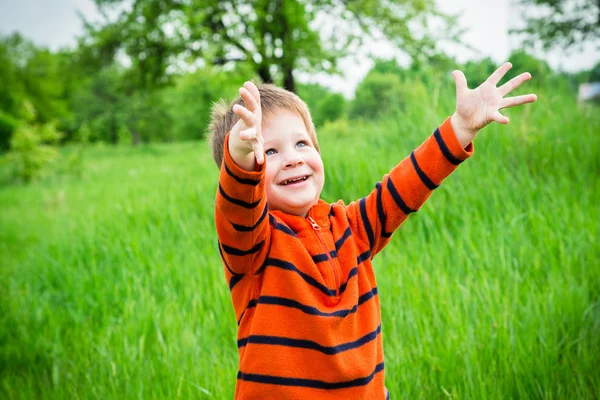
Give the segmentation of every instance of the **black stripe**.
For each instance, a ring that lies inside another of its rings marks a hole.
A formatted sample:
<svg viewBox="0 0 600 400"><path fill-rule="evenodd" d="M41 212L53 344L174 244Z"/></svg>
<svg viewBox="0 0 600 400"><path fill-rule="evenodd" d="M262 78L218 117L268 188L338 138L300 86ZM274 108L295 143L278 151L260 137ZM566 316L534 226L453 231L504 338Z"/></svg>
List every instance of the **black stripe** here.
<svg viewBox="0 0 600 400"><path fill-rule="evenodd" d="M351 269L346 280L346 282L341 285L340 284L339 292L340 294L344 293L347 287L347 285L350 279L354 276L358 275L358 267L355 267Z"/></svg>
<svg viewBox="0 0 600 400"><path fill-rule="evenodd" d="M386 388L386 400L390 400L390 394L388 390Z"/></svg>
<svg viewBox="0 0 600 400"><path fill-rule="evenodd" d="M258 300L258 304L276 305L286 307L299 309L306 314L327 317L339 317L343 318L352 313L356 312L359 306L363 304L375 296L378 292L377 287L359 297L357 304L350 309L344 309L331 312L325 312L321 311L315 307L303 304L295 300L274 296L260 296Z"/></svg>
<svg viewBox="0 0 600 400"><path fill-rule="evenodd" d="M265 240L263 240L250 249L248 250L242 250L232 247L226 245L222 243L221 244L222 247L224 251L228 254L239 256L243 256L255 253L259 251L263 245Z"/></svg>
<svg viewBox="0 0 600 400"><path fill-rule="evenodd" d="M416 211L407 206L406 204L401 197L395 187L390 177L388 177L387 184L387 188L389 193L390 193L396 204L404 213L408 215L409 214Z"/></svg>
<svg viewBox="0 0 600 400"><path fill-rule="evenodd" d="M381 331L381 325L379 325L375 331L369 333L354 341L334 346L324 346L313 341L303 339L299 339L275 336L259 335L253 335L238 340L238 348L246 346L248 344L258 344L308 349L318 351L327 355L334 355L360 347L376 339Z"/></svg>
<svg viewBox="0 0 600 400"><path fill-rule="evenodd" d="M335 244L336 250L339 251L339 250L346 240L350 237L352 232L351 231L350 227L348 227L345 231L341 238L336 241Z"/></svg>
<svg viewBox="0 0 600 400"><path fill-rule="evenodd" d="M384 363L382 362L376 366L373 372L368 376L348 381L336 382L328 382L317 380L298 378L274 376L270 375L252 374L244 373L240 371L238 372L237 379L259 383L280 385L285 386L307 387L321 389L341 389L360 386L365 386L369 384L377 373L384 370Z"/></svg>
<svg viewBox="0 0 600 400"><path fill-rule="evenodd" d="M463 160L456 158L450 151L443 139L440 132L438 127L438 129L436 129L434 133L434 137L440 149L440 150L444 156L450 163L454 165L458 165L463 162Z"/></svg>
<svg viewBox="0 0 600 400"><path fill-rule="evenodd" d="M232 203L248 209L251 209L255 207L261 202L262 198L257 201L253 203L250 203L237 199L231 197L226 194L220 184L219 185L219 191L222 196L228 201Z"/></svg>
<svg viewBox="0 0 600 400"><path fill-rule="evenodd" d="M371 258L371 254L370 250L367 250L367 251L361 254L357 257L357 264L359 264L359 265L364 261L368 260Z"/></svg>
<svg viewBox="0 0 600 400"><path fill-rule="evenodd" d="M230 292L236 284L243 278L243 275L236 275L232 277L229 282L229 286Z"/></svg>
<svg viewBox="0 0 600 400"><path fill-rule="evenodd" d="M258 268L254 274L254 275L258 275L262 273L264 270L266 268L268 259L265 256L265 260L264 260L262 265Z"/></svg>
<svg viewBox="0 0 600 400"><path fill-rule="evenodd" d="M274 216L269 214L269 218L270 222L274 229L281 231L285 233L294 237L298 237L297 236L294 231L291 230L288 226L281 223L277 222Z"/></svg>
<svg viewBox="0 0 600 400"><path fill-rule="evenodd" d="M365 198L363 198L359 201L361 217L368 237L370 248L371 249L373 249L374 241L374 236L372 228L369 220L368 217L366 209L366 202Z"/></svg>
<svg viewBox="0 0 600 400"><path fill-rule="evenodd" d="M224 163L225 169L228 174L238 182L242 184L246 184L254 186L256 186L260 183L261 179L256 180L244 178L241 178L237 176L230 170L225 162Z"/></svg>
<svg viewBox="0 0 600 400"><path fill-rule="evenodd" d="M238 327L239 326L244 315L247 310L251 308L256 307L257 303L257 300L255 299L251 299L253 300L250 300L247 306L241 314L237 322Z"/></svg>
<svg viewBox="0 0 600 400"><path fill-rule="evenodd" d="M234 228L238 231L244 232L248 232L254 230L263 220L267 214L268 212L268 204L265 204L264 210L262 214L258 220L253 226L249 226L239 225L232 222L231 223Z"/></svg>
<svg viewBox="0 0 600 400"><path fill-rule="evenodd" d="M336 296L336 290L331 289L320 283L312 277L301 271L293 264L289 262L282 260L271 258L267 259L267 265L276 267L295 272L299 274L305 282L318 289L325 294L329 296Z"/></svg>
<svg viewBox="0 0 600 400"><path fill-rule="evenodd" d="M311 256L314 263L317 263L326 261L337 257L337 251L332 249L329 253L329 257L326 253Z"/></svg>
<svg viewBox="0 0 600 400"><path fill-rule="evenodd" d="M331 204L330 207L330 212L329 210L328 216L329 218L335 216L334 205L335 204Z"/></svg>
<svg viewBox="0 0 600 400"><path fill-rule="evenodd" d="M245 274L241 273L237 273L232 270L228 265L225 259L223 252L221 248L221 244L218 240L218 246L221 258L228 271L233 275L236 276L242 276Z"/></svg>
<svg viewBox="0 0 600 400"><path fill-rule="evenodd" d="M419 166L413 151L410 156L411 161L414 168L422 182L423 182L428 189L433 190L437 188L438 186L430 180L430 179Z"/></svg>
<svg viewBox="0 0 600 400"><path fill-rule="evenodd" d="M376 185L377 195L377 210L381 227L381 236L387 238L391 237L392 232L385 232L386 221L386 217L383 206L382 201L382 195L381 184L379 181Z"/></svg>

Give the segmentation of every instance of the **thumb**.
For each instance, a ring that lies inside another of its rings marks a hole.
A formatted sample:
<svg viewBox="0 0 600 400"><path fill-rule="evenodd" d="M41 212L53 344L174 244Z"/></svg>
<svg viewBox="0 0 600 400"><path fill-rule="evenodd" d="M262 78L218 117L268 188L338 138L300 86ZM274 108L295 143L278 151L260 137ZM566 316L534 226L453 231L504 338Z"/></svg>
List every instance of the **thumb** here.
<svg viewBox="0 0 600 400"><path fill-rule="evenodd" d="M465 91L468 90L468 87L466 78L463 72L459 70L455 70L452 74L453 77L456 85L456 90L457 94Z"/></svg>
<svg viewBox="0 0 600 400"><path fill-rule="evenodd" d="M509 122L509 118L503 115L498 111L496 111L492 116L492 118L493 120L502 124L508 124Z"/></svg>

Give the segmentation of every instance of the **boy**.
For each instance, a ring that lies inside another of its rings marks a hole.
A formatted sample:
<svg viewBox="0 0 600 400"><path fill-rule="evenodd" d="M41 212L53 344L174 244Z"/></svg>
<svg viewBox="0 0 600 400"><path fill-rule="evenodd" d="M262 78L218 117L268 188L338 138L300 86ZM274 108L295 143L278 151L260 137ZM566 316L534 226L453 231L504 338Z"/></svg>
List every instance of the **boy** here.
<svg viewBox="0 0 600 400"><path fill-rule="evenodd" d="M219 247L238 322L239 369L235 394L235 399L385 399L390 397L385 387L380 308L371 260L389 241L393 232L410 214L418 209L446 176L473 153L472 141L479 130L492 121L508 124L508 119L499 113L499 109L536 101L534 94L503 99L505 95L532 77L526 72L499 87L495 87L512 65L505 63L476 90L468 90L464 73L455 70L457 110L421 145L387 174L369 195L346 206L341 200L330 205L319 198L324 182L324 171L315 131L307 107L296 95L271 85L256 86L248 81L239 91L241 96L230 109L222 103L214 108L211 126L213 154L220 171L215 213Z"/></svg>

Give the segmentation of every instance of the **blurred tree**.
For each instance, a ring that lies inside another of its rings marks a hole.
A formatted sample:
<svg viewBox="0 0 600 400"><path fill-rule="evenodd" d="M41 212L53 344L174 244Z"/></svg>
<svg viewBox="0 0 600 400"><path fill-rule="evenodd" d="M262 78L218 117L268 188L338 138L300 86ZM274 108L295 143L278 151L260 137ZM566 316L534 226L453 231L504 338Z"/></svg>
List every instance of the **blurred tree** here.
<svg viewBox="0 0 600 400"><path fill-rule="evenodd" d="M169 141L173 139L172 134L171 119L167 112L165 102L161 92L157 90L141 90L129 92L128 71L120 66L112 65L101 69L80 84L73 93L73 108L75 123L77 130L85 129L86 135L90 141L101 141L114 144L118 143L123 139L119 137L120 132L129 131L132 144L154 141Z"/></svg>
<svg viewBox="0 0 600 400"><path fill-rule="evenodd" d="M234 1L212 0L94 0L105 17L104 22L94 25L86 22L88 35L81 42L90 49L86 55L106 63L124 54L131 60L135 76L133 80L142 88L167 82L169 69L176 69L184 65L197 64L198 60L211 65L227 65L233 63L249 63L264 82L280 79L284 87L295 91L296 85L293 72L298 69L334 72L338 58L357 52L366 37L387 38L413 58L425 58L434 52L437 40L452 39L451 29L455 29L454 19L437 11L434 0L390 0L383 2L372 0L240 0ZM435 30L428 31L429 24L434 19L438 21Z"/></svg>
<svg viewBox="0 0 600 400"><path fill-rule="evenodd" d="M48 123L41 125L31 125L23 124L18 127L11 139L11 149L6 156L6 161L9 167L12 171L13 178L27 183L36 178L50 173L52 165L60 158L60 154L55 146L61 138L61 134L56 129L53 123Z"/></svg>
<svg viewBox="0 0 600 400"><path fill-rule="evenodd" d="M484 82L498 67L498 66L491 58L487 57L479 60L472 60L467 62L462 69L468 81L468 87L472 89L476 88Z"/></svg>
<svg viewBox="0 0 600 400"><path fill-rule="evenodd" d="M526 26L521 29L516 29L511 32L524 33L529 37L528 43L531 44L536 41L541 42L546 49L554 46L566 48L581 44L586 41L598 41L600 37L600 0L520 0L521 4L533 7L536 11L537 16L526 16Z"/></svg>
<svg viewBox="0 0 600 400"><path fill-rule="evenodd" d="M590 70L590 74L588 78L588 82L600 82L600 62L599 62Z"/></svg>
<svg viewBox="0 0 600 400"><path fill-rule="evenodd" d="M402 85L400 78L396 75L391 73L379 73L371 70L364 79L358 86L356 90L356 96L351 104L349 112L349 117L353 119L359 118L368 119L375 119L386 113L403 107L406 101L406 97Z"/></svg>
<svg viewBox="0 0 600 400"><path fill-rule="evenodd" d="M308 105L315 126L319 127L328 121L333 121L341 117L345 110L346 101L342 94L332 92L326 87L316 84L299 84L297 90L298 94Z"/></svg>
<svg viewBox="0 0 600 400"><path fill-rule="evenodd" d="M536 83L543 83L550 76L552 72L550 67L546 61L537 58L529 54L523 50L518 50L511 53L508 59L508 61L512 63L513 67L505 76L504 81L508 80L523 72L529 72Z"/></svg>
<svg viewBox="0 0 600 400"><path fill-rule="evenodd" d="M167 113L172 121L172 128L174 139L179 140L200 139L205 137L206 130L210 117L210 111L213 104L220 99L229 95L233 96L237 94L238 89L243 83L247 76L253 73L249 71L242 71L238 69L231 71L220 71L210 67L205 67L178 78L174 87L165 89L164 95Z"/></svg>

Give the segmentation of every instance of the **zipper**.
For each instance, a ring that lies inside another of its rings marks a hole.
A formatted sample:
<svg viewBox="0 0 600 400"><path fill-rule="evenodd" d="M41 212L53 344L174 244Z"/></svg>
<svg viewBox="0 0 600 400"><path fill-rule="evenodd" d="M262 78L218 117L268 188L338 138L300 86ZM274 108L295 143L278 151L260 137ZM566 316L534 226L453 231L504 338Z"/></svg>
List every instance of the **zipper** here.
<svg viewBox="0 0 600 400"><path fill-rule="evenodd" d="M331 267L334 273L335 280L336 286L336 296L339 296L339 290L340 284L339 279L338 272L336 268L325 243L322 237L319 232L321 228L312 217L308 216L307 219L313 229L324 250Z"/></svg>

